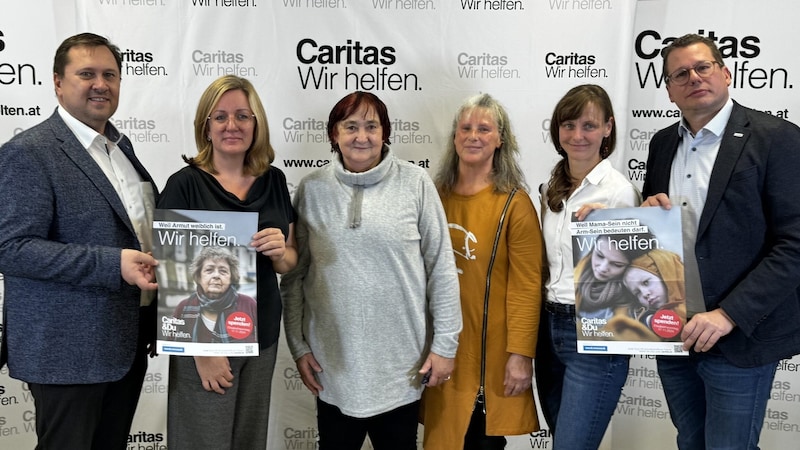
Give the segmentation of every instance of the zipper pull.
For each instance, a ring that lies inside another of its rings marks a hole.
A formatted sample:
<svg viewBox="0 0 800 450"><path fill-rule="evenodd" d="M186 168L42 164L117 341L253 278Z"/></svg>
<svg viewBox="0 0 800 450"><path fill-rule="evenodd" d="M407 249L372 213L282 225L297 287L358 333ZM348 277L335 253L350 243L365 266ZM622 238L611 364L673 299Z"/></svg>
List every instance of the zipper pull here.
<svg viewBox="0 0 800 450"><path fill-rule="evenodd" d="M480 386L479 389L476 401L476 403L480 405L483 414L486 415L485 396L484 386Z"/></svg>

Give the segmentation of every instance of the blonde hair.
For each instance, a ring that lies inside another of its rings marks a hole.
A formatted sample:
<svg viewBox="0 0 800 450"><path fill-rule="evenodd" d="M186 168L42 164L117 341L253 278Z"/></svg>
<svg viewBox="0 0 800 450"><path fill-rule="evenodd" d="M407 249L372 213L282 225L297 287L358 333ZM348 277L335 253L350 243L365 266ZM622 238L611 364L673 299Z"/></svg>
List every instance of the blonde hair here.
<svg viewBox="0 0 800 450"><path fill-rule="evenodd" d="M255 122L253 141L245 156L244 165L244 172L250 175L259 176L268 170L275 157L274 150L270 143L270 137L267 116L260 99L253 85L246 79L232 75L227 75L214 80L204 91L199 100L194 121L194 132L198 155L190 158L183 155L183 159L189 164L197 166L213 174L217 173L213 163L213 146L208 137L208 118L217 106L222 96L229 91L240 90L246 95L249 105L255 117Z"/></svg>

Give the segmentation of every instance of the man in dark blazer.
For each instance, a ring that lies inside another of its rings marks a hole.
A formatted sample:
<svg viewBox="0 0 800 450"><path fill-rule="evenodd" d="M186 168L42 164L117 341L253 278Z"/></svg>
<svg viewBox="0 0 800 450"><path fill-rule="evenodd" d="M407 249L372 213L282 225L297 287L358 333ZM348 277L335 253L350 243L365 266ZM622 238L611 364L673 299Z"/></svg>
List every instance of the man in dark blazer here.
<svg viewBox="0 0 800 450"><path fill-rule="evenodd" d="M645 206L681 207L686 269L688 321L682 333L684 349L691 351L689 357L659 357L657 363L680 449L731 448L756 449L778 361L800 353L800 205L796 197L800 190L800 129L791 123L742 106L730 99L728 89L732 77L713 41L698 35L685 35L663 49L663 70L669 97L682 111L682 121L658 132L651 141L643 192Z"/></svg>
<svg viewBox="0 0 800 450"><path fill-rule="evenodd" d="M37 449L126 449L128 435L147 366L145 346L154 336L155 318L140 321L141 314L156 288L153 266L157 263L147 252L156 188L149 174L134 155L131 143L108 120L117 109L122 59L118 48L99 35L84 33L66 39L57 50L54 62L54 83L59 105L50 118L11 139L0 148L0 270L5 276L5 347L10 376L28 382L36 409Z"/></svg>

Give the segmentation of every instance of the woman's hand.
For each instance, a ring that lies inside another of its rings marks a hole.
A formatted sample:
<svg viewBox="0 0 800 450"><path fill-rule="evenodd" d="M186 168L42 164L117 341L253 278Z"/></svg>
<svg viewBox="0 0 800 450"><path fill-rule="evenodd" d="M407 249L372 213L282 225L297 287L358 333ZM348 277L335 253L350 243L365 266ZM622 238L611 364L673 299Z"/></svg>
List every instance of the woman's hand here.
<svg viewBox="0 0 800 450"><path fill-rule="evenodd" d="M667 194L663 193L659 193L648 197L642 202L641 206L644 207L660 206L667 210L671 209L671 202Z"/></svg>
<svg viewBox="0 0 800 450"><path fill-rule="evenodd" d="M273 262L280 261L284 258L286 249L286 239L280 228L265 228L258 231L253 237L250 245L256 249L259 252L270 258Z"/></svg>
<svg viewBox="0 0 800 450"><path fill-rule="evenodd" d="M532 358L522 355L511 353L506 364L506 369L504 381L504 395L508 397L518 395L524 392L531 387L533 373Z"/></svg>
<svg viewBox="0 0 800 450"><path fill-rule="evenodd" d="M312 353L306 353L296 360L296 365L301 376L301 378L305 386L316 396L320 393L318 392L324 389L322 386L317 380L315 374L322 372L322 368L316 360Z"/></svg>
<svg viewBox="0 0 800 450"><path fill-rule="evenodd" d="M287 272L295 267L297 263L297 253L294 235L294 223L289 224L289 235L287 240L280 228L265 228L259 231L254 235L250 244L253 247L259 252L271 259L275 272L282 274Z"/></svg>
<svg viewBox="0 0 800 450"><path fill-rule="evenodd" d="M601 203L588 203L581 206L575 213L577 220L583 221L589 213L596 209L605 209L607 206Z"/></svg>
<svg viewBox="0 0 800 450"><path fill-rule="evenodd" d="M232 387L234 377L231 370L228 357L213 357L195 356L194 358L198 374L201 380L203 387L206 391L213 391L219 394L225 394L225 389Z"/></svg>
<svg viewBox="0 0 800 450"><path fill-rule="evenodd" d="M454 369L454 358L447 358L432 352L431 351L418 373L424 377L430 372L430 373L425 384L429 387L434 387L449 380Z"/></svg>

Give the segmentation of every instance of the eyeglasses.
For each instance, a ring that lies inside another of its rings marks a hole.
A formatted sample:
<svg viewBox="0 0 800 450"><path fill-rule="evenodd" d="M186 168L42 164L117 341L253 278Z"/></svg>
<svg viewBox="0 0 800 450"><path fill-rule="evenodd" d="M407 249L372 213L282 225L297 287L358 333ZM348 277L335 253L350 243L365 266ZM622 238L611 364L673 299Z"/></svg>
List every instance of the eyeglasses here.
<svg viewBox="0 0 800 450"><path fill-rule="evenodd" d="M238 125L245 125L249 124L255 120L255 115L246 113L239 112L241 113L236 113L232 116L234 121ZM229 123L231 116L225 113L220 113L209 116L207 119L212 121L220 125L225 125Z"/></svg>
<svg viewBox="0 0 800 450"><path fill-rule="evenodd" d="M716 61L701 61L691 66L693 67L679 69L673 72L666 77L668 83L669 83L679 86L685 85L689 81L690 75L690 71L694 71L700 78L706 78L712 75L715 71L715 64L721 64Z"/></svg>

